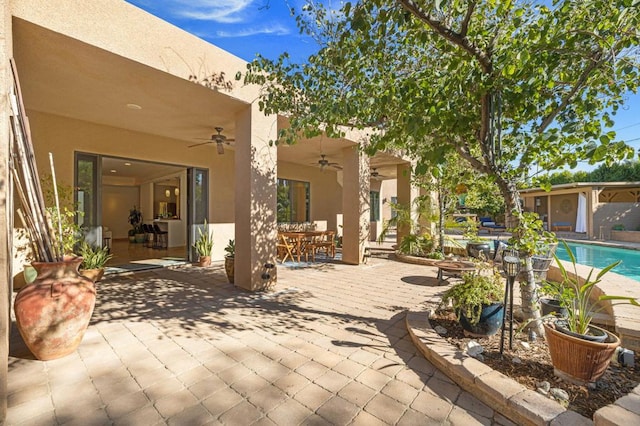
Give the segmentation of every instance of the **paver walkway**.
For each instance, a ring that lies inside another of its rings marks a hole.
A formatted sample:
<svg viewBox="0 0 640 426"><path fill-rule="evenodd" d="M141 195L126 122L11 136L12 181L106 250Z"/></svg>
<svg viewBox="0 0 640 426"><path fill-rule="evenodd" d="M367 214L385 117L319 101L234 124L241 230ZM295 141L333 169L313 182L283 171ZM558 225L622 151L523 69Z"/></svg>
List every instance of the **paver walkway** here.
<svg viewBox="0 0 640 426"><path fill-rule="evenodd" d="M374 425L381 424L443 424L462 425L504 423L509 422L448 379L423 358L408 338L404 320L404 311L417 305L425 296L442 291L435 278L437 269L373 258L365 265L320 264L315 268L300 269L278 268L279 283L272 293L248 293L227 284L221 264L205 269L190 267L117 277L98 283L99 300L89 329L77 353L59 360L44 362L27 359L20 345L12 342L8 381L9 392L7 424L50 425L54 424L181 425L212 424L238 425L261 424L293 425L298 424Z"/></svg>

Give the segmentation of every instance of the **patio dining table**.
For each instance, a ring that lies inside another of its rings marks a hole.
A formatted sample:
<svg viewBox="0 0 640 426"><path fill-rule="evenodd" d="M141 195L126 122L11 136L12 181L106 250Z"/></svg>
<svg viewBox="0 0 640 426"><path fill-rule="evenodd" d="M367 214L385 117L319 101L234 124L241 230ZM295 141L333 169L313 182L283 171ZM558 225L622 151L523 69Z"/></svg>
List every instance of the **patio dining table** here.
<svg viewBox="0 0 640 426"><path fill-rule="evenodd" d="M303 254L307 260L310 253L307 252L307 248L308 244L312 242L314 238L324 236L328 231L290 231L288 232L279 232L279 234L285 237L293 246L293 253L299 263L301 261L301 257Z"/></svg>

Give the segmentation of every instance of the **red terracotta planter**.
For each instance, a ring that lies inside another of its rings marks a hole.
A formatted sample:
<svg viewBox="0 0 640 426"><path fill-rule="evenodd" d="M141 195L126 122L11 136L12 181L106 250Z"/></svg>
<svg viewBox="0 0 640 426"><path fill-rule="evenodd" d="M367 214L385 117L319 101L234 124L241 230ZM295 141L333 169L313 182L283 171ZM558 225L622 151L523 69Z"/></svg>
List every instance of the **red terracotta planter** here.
<svg viewBox="0 0 640 426"><path fill-rule="evenodd" d="M82 259L78 257L50 263L36 262L32 264L38 272L36 280L22 289L16 296L14 307L18 329L27 346L39 360L50 360L65 356L75 351L81 342L88 325L95 306L96 294L94 283L77 272Z"/></svg>
<svg viewBox="0 0 640 426"><path fill-rule="evenodd" d="M554 369L554 374L564 380L581 385L594 382L603 375L609 365L612 355L620 344L620 340L617 336L602 329L599 329L608 335L608 340L602 343L581 339L558 331L553 324L544 323L545 333ZM598 327L591 325L590 327L598 329Z"/></svg>

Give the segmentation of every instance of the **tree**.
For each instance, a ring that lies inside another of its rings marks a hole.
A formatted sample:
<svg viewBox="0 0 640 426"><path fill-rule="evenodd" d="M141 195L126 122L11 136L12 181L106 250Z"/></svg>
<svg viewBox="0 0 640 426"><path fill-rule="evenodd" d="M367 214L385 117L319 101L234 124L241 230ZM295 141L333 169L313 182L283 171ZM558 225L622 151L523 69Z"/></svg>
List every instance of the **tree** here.
<svg viewBox="0 0 640 426"><path fill-rule="evenodd" d="M640 181L640 162L634 161L636 162L631 162L615 163L610 165L604 164L590 172L588 177L591 182L629 182L633 181L635 182Z"/></svg>
<svg viewBox="0 0 640 426"><path fill-rule="evenodd" d="M417 160L416 173L424 173L448 152L455 151L474 169L493 178L506 202L508 223L523 237L531 233L517 231L522 215L518 187L538 170L553 170L585 160L593 163L633 157L633 150L604 129L612 126L615 113L624 101L624 94L638 90L639 23L638 5L629 0L608 1L602 0L554 0L552 4L512 1L436 0L419 2L411 0L370 0L353 4L346 2L338 13L309 2L296 18L300 29L318 39L321 49L304 64L291 64L286 53L274 62L258 56L244 76L245 82L264 85L260 106L266 113L286 113L292 126L280 132L279 142L293 143L301 136L310 137L324 131L330 136L342 136L344 127L372 129L369 153L398 146ZM523 312L532 319L539 315L534 300L523 300ZM530 258L526 252L527 295L535 288Z"/></svg>

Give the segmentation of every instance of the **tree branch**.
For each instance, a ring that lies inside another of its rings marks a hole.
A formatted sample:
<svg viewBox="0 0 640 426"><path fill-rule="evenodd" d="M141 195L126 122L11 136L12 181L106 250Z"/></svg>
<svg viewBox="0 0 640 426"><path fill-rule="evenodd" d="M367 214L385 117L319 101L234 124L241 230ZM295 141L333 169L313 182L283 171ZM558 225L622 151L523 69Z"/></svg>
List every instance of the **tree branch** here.
<svg viewBox="0 0 640 426"><path fill-rule="evenodd" d="M578 92L583 89L586 82L593 72L600 67L603 62L603 55L601 51L594 53L592 62L585 68L571 90L569 91L554 110L549 113L543 120L536 130L540 134L544 132L553 122L559 113L563 111L572 101Z"/></svg>
<svg viewBox="0 0 640 426"><path fill-rule="evenodd" d="M467 36L469 24L476 5L477 3L474 1L470 2L470 3L463 21L462 21L460 33L462 37L466 37Z"/></svg>
<svg viewBox="0 0 640 426"><path fill-rule="evenodd" d="M425 11L412 0L397 0L398 4L417 18L426 24L443 37L454 45L461 48L478 60L484 73L489 74L492 72L492 65L489 56L483 51L469 41L464 34L457 33L451 28L445 25L440 21ZM470 2L465 18L470 20L475 6L475 2ZM469 22L466 22L467 29Z"/></svg>

